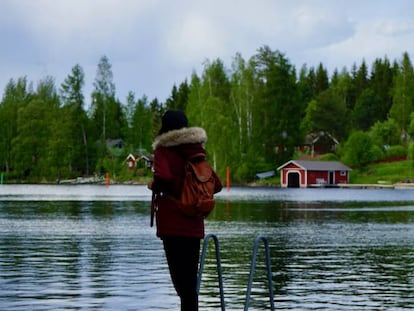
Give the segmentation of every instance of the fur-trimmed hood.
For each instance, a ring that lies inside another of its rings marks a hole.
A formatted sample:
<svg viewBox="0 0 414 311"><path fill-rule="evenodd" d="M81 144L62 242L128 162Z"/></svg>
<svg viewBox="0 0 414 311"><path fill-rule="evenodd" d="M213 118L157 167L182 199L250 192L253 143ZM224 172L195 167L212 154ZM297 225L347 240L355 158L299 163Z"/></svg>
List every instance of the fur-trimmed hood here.
<svg viewBox="0 0 414 311"><path fill-rule="evenodd" d="M152 145L154 151L158 147L172 147L184 144L199 143L204 144L207 140L207 136L206 132L203 128L197 127L186 127L181 129L173 130L169 131L156 137Z"/></svg>

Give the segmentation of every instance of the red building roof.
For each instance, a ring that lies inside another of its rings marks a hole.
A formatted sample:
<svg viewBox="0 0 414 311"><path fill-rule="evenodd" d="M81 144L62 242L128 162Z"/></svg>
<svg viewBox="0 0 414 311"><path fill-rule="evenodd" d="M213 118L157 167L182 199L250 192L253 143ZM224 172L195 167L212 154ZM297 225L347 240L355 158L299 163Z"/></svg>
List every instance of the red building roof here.
<svg viewBox="0 0 414 311"><path fill-rule="evenodd" d="M291 160L276 169L280 170L289 165L290 164L294 164L306 170L311 171L349 171L353 170L342 163L338 161L317 161L295 160Z"/></svg>

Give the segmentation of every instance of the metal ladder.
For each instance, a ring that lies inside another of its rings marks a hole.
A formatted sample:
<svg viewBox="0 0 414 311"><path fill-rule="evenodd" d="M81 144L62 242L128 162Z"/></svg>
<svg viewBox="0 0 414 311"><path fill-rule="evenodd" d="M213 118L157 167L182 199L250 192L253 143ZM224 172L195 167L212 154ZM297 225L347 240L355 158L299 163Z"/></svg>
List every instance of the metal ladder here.
<svg viewBox="0 0 414 311"><path fill-rule="evenodd" d="M260 241L263 241L265 250L265 255L268 285L269 294L270 302L270 310L274 311L274 298L272 280L272 273L271 268L270 253L267 239L262 236L258 236L255 241L254 246L251 265L250 271L250 275L246 295L245 306L244 310L247 311L249 306L251 290L253 282L257 253Z"/></svg>
<svg viewBox="0 0 414 311"><path fill-rule="evenodd" d="M255 241L254 245L251 265L249 279L247 287L246 295L245 306L244 310L247 311L249 306L250 300L251 291L253 282L256 263L257 254L260 242L263 241L265 249L265 255L268 285L270 302L270 309L274 311L274 299L272 279L272 275L270 258L270 254L268 242L266 238L262 236L258 236ZM203 247L202 253L200 261L200 266L198 276L197 289L197 293L199 293L205 261L208 244L209 240L212 239L214 240L216 260L217 269L219 286L220 293L221 309L223 311L225 311L224 293L223 286L222 276L221 261L218 238L213 234L209 234L204 238Z"/></svg>
<svg viewBox="0 0 414 311"><path fill-rule="evenodd" d="M219 287L220 292L221 310L225 311L224 294L222 277L221 262L220 252L219 248L219 244L217 236L213 234L209 234L204 238L202 254L200 261L200 266L198 276L197 289L197 293L199 293L202 276L205 260L208 243L210 239L214 240L216 259Z"/></svg>

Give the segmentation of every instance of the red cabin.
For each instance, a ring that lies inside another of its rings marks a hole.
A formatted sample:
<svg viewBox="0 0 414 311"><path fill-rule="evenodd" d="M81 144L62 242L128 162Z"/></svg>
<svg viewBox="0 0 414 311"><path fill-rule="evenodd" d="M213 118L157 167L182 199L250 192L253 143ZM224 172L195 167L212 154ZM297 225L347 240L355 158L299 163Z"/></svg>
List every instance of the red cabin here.
<svg viewBox="0 0 414 311"><path fill-rule="evenodd" d="M281 187L303 188L315 186L334 186L343 183L349 183L349 176L350 168L338 161L313 161L291 160L278 168L281 173Z"/></svg>
<svg viewBox="0 0 414 311"><path fill-rule="evenodd" d="M129 154L127 158L126 159L127 166L128 170L134 170L136 164L136 160L137 160L135 156L133 154Z"/></svg>

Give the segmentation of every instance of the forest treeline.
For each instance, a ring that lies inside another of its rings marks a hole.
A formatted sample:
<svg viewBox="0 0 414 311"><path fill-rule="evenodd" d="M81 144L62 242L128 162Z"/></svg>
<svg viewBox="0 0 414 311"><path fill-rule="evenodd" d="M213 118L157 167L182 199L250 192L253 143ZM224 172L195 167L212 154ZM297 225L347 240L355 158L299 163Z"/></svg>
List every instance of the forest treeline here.
<svg viewBox="0 0 414 311"><path fill-rule="evenodd" d="M5 87L0 106L0 167L7 180L35 182L95 175L107 172L114 176L133 178L146 172L142 170L127 172L125 162L127 155L134 152L152 153L151 144L158 131L162 114L167 109L181 109L187 113L191 125L205 128L208 135L206 146L208 157L220 175L224 178L226 167L230 167L233 181L251 181L257 172L272 170L300 153L299 148L309 133L328 132L341 143L334 156L352 167L360 167L375 160L398 156L412 157L414 149L411 139L414 135L414 69L408 53L403 53L401 59L391 61L385 57L376 59L369 67L364 61L349 68L345 67L330 74L322 63L315 67L302 66L299 72L284 54L263 45L248 61L237 53L228 68L220 59L206 60L201 74L191 73L191 78L173 86L170 97L164 102L144 96L139 98L131 91L123 102L117 98L111 65L108 57L102 56L98 63L92 92L86 100L84 92L84 73L80 64L76 64L61 85L57 86L53 77L47 76L35 85L25 77L10 80ZM118 142L114 147L110 142Z"/></svg>

